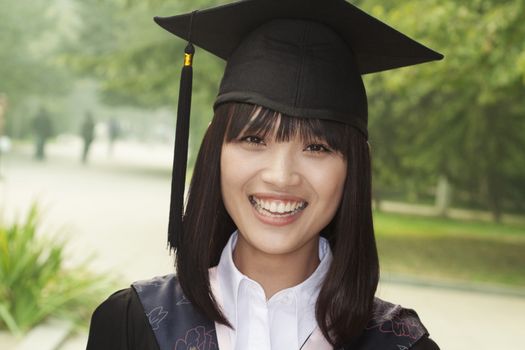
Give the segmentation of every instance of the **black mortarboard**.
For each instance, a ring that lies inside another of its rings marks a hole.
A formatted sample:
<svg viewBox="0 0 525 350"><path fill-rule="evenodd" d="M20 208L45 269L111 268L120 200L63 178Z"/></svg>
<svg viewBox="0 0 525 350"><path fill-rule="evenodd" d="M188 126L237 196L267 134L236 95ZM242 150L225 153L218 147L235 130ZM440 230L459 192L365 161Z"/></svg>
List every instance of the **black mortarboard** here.
<svg viewBox="0 0 525 350"><path fill-rule="evenodd" d="M228 61L215 105L233 101L261 105L290 116L333 120L352 125L367 136L367 99L361 75L441 59L442 55L413 40L343 0L246 0L191 13L163 18L156 17L155 21L166 30L188 41L185 63L181 79L171 199L169 234L168 240L171 247L177 247L177 237L182 228L183 199L186 163L189 114L191 99L191 60L193 53L192 43Z"/></svg>

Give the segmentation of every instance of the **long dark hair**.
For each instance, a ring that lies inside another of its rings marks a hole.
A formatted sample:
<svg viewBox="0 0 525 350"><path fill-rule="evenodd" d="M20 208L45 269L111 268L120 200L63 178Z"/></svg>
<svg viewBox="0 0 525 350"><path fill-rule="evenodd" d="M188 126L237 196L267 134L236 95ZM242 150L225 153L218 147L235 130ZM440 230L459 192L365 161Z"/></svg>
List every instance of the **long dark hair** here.
<svg viewBox="0 0 525 350"><path fill-rule="evenodd" d="M217 107L212 121L204 137L197 159L189 190L183 222L183 234L179 236L178 248L176 252L176 267L179 280L186 297L210 320L231 326L220 310L210 288L208 269L218 264L223 249L236 226L228 214L222 201L220 183L220 161L222 144L236 138L247 126L249 132L265 133L271 131L280 117L276 135L277 141L285 141L297 134L303 139L322 138L334 150L342 153L347 161L347 172L343 194L340 205L333 219L321 233L329 242L334 258L321 289L316 306L316 320L323 334L336 348L352 342L363 330L371 316L373 301L379 277L379 266L373 228L371 205L371 170L368 144L364 135L350 126L332 121L290 117L265 108L248 104L228 103Z"/></svg>

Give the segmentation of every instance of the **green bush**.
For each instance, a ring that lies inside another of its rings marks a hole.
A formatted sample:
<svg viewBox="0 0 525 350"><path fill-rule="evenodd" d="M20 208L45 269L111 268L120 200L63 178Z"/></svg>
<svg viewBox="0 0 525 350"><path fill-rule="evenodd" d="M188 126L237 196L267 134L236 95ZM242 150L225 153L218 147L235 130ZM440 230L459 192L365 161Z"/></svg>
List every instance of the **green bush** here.
<svg viewBox="0 0 525 350"><path fill-rule="evenodd" d="M108 292L111 283L107 277L100 277L93 274L83 267L64 268L64 259L65 241L57 239L56 235L37 235L39 220L37 206L33 205L23 222L9 225L0 222L0 329L7 329L15 334L22 334L41 322L50 317L68 320L79 326L86 323L94 307Z"/></svg>

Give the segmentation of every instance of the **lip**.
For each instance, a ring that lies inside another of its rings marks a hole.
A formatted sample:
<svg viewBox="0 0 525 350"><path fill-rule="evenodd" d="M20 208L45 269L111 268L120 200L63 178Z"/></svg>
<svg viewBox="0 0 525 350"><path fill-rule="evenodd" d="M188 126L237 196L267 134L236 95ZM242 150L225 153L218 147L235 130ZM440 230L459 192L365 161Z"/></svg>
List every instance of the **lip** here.
<svg viewBox="0 0 525 350"><path fill-rule="evenodd" d="M308 206L308 202L302 198L290 195L271 194L263 193L254 193L248 197L249 202L253 212L256 218L263 223L268 225L277 226L285 226L290 224L299 219L303 212L306 208ZM260 199L271 200L277 200L285 202L305 202L306 204L304 208L291 215L281 216L267 216L260 213L254 206L251 202L249 198L253 196Z"/></svg>
<svg viewBox="0 0 525 350"><path fill-rule="evenodd" d="M286 194L281 194L261 193L253 193L249 195L252 196L262 199L272 200L289 201L304 202L309 203L303 198Z"/></svg>

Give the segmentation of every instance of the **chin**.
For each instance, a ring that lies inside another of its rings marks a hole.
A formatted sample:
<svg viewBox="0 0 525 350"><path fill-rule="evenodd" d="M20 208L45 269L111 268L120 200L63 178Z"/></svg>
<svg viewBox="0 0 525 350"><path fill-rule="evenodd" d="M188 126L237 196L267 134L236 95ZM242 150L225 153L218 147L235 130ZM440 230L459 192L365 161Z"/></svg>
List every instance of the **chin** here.
<svg viewBox="0 0 525 350"><path fill-rule="evenodd" d="M309 243L318 238L317 234L309 235L312 237L301 237L297 235L297 230L287 230L282 227L276 228L275 227L254 229L251 225L252 230L244 231L239 230L245 244L249 246L253 252L258 252L269 255L285 255L300 251L301 249L306 247Z"/></svg>

